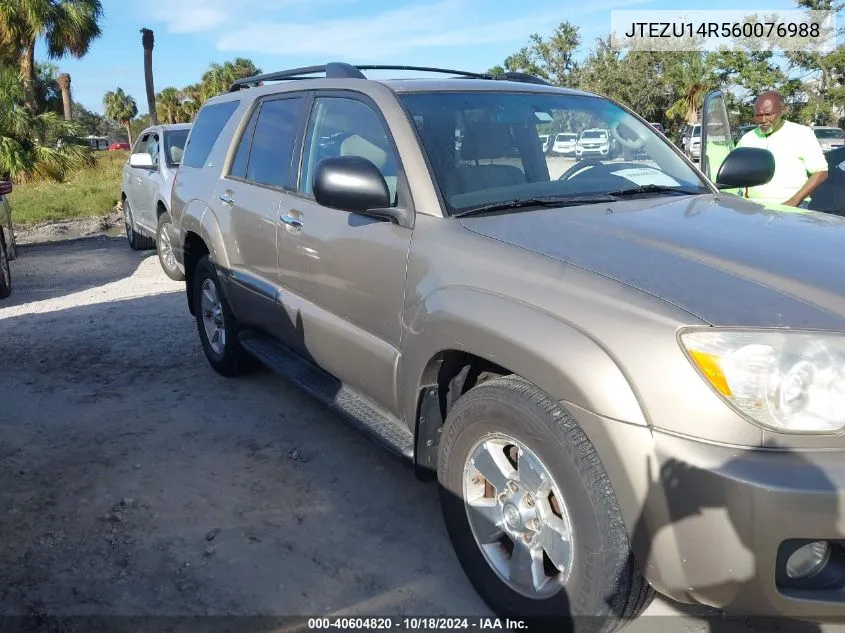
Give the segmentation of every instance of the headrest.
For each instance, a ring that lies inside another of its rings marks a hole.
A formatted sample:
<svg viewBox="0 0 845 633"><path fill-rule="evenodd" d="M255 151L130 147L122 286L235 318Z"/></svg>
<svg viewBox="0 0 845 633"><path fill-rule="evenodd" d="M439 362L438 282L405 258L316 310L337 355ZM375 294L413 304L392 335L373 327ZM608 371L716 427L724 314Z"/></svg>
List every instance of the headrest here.
<svg viewBox="0 0 845 633"><path fill-rule="evenodd" d="M360 136L356 135L348 136L341 144L340 153L341 156L356 156L365 158L369 160L382 171L387 163L388 155L383 149Z"/></svg>
<svg viewBox="0 0 845 633"><path fill-rule="evenodd" d="M183 150L177 146L172 146L170 152L170 157L172 162L177 163L181 163L183 155Z"/></svg>
<svg viewBox="0 0 845 633"><path fill-rule="evenodd" d="M491 123L480 123L467 126L461 147L461 154L464 159L490 159L507 157L511 154L513 145L509 129L506 125Z"/></svg>

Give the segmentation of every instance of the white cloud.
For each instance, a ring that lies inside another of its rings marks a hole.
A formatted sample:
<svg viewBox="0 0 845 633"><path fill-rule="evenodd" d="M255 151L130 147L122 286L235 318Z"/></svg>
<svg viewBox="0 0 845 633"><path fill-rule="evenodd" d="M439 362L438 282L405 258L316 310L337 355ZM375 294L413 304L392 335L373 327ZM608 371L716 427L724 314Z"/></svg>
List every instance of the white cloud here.
<svg viewBox="0 0 845 633"><path fill-rule="evenodd" d="M353 18L315 21L311 23L255 23L223 35L217 42L218 50L229 52L299 55L314 55L343 59L351 56L358 60L370 60L387 57L396 57L398 52L416 48L439 47L454 47L499 42L526 40L527 33L548 31L562 20L560 9L549 10L518 18L491 20L470 0L443 0L437 3L412 5L371 15L364 15Z"/></svg>
<svg viewBox="0 0 845 633"><path fill-rule="evenodd" d="M148 0L143 5L144 11L143 15L166 25L168 32L175 34L202 33L214 30L233 20L240 20L246 15L254 16L297 5L313 4L322 0ZM349 2L355 0L329 0L333 2Z"/></svg>

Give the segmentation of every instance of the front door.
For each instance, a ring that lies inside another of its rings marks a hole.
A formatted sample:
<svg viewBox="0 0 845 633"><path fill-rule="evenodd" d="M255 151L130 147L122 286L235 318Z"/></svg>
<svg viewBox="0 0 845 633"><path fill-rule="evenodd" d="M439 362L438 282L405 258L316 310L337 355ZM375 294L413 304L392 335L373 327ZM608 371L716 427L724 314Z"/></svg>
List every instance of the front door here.
<svg viewBox="0 0 845 633"><path fill-rule="evenodd" d="M283 290L282 301L290 317L302 319L304 353L346 384L370 395L380 404L394 411L396 403L395 373L399 355L401 320L405 296L406 267L412 231L389 222L320 206L313 198L312 186L315 169L321 159L332 156L355 155L365 157L379 167L387 182L395 205L408 205L397 154L386 124L373 104L355 92L317 94L313 103L303 145L299 195L283 199L279 227L279 266Z"/></svg>
<svg viewBox="0 0 845 633"><path fill-rule="evenodd" d="M702 115L699 166L708 178L714 183L717 179L720 167L728 155L734 148L734 142L724 97L721 91L717 90L709 93L705 96ZM742 195L742 190L723 190L738 195Z"/></svg>

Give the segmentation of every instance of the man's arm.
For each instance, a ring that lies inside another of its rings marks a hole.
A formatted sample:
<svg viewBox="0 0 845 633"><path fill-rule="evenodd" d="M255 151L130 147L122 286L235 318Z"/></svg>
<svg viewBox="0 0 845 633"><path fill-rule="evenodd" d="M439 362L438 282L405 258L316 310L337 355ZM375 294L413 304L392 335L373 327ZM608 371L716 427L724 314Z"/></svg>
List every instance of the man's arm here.
<svg viewBox="0 0 845 633"><path fill-rule="evenodd" d="M797 207L825 181L828 175L828 168L827 161L813 132L808 127L806 138L799 149L809 177L801 189L783 204L789 206Z"/></svg>

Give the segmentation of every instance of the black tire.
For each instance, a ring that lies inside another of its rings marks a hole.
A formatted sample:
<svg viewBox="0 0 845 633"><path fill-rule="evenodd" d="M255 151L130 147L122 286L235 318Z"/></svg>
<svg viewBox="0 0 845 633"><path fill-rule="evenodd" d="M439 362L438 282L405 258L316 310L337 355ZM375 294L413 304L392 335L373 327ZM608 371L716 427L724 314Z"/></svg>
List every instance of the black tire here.
<svg viewBox="0 0 845 633"><path fill-rule="evenodd" d="M500 616L525 620L543 628L547 626L556 630L613 631L639 615L654 598L654 591L643 578L633 558L626 529L610 482L599 457L589 440L568 412L530 383L516 376L503 376L484 381L461 396L448 414L441 436L438 464L441 506L446 527L460 563L473 586L490 608ZM463 496L463 471L470 449L483 436L491 432L504 433L522 443L540 459L559 487L572 523L574 551L572 570L563 588L553 595L539 599L527 597L508 586L491 566L477 544L468 519Z"/></svg>
<svg viewBox="0 0 845 633"><path fill-rule="evenodd" d="M155 248L155 240L143 235L136 230L131 208L128 198L123 200L123 208L126 236L131 249L134 250L149 250Z"/></svg>
<svg viewBox="0 0 845 633"><path fill-rule="evenodd" d="M164 212L159 216L156 237L156 249L160 264L167 277L175 281L185 281L185 276L174 259L171 266L167 262L171 260L163 250L169 247L172 251L169 238L166 235L163 240L164 233L172 224L171 218L168 212Z"/></svg>
<svg viewBox="0 0 845 633"><path fill-rule="evenodd" d="M213 369L223 376L234 377L244 374L253 369L257 364L241 345L238 336L240 329L237 320L231 310L224 294L214 264L206 254L200 260L195 269L193 287L193 298L196 324L201 343L206 356ZM216 352L213 348L206 331L204 320L205 313L203 309L202 300L203 286L206 280L210 280L214 287L222 309L223 327L225 338L222 353Z"/></svg>
<svg viewBox="0 0 845 633"><path fill-rule="evenodd" d="M12 284L10 267L5 239L5 234L0 228L0 299L8 298L12 292Z"/></svg>

